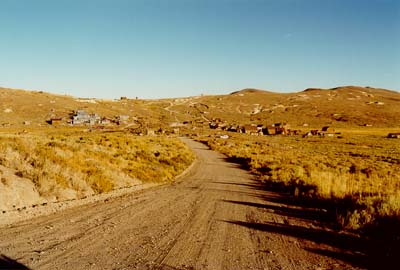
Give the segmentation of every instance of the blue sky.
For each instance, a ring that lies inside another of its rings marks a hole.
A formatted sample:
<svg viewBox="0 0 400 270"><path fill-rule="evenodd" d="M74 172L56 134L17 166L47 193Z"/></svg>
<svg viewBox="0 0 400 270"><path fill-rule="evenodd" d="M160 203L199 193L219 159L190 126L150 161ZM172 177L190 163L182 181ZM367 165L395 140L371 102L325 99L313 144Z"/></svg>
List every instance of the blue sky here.
<svg viewBox="0 0 400 270"><path fill-rule="evenodd" d="M400 90L400 1L394 0L165 0L0 0L0 86L16 88L33 89L82 97L115 98L122 96L146 98L156 98L186 96L205 94L222 94L248 87L284 92L295 92L310 87L329 88L344 85L370 86Z"/></svg>

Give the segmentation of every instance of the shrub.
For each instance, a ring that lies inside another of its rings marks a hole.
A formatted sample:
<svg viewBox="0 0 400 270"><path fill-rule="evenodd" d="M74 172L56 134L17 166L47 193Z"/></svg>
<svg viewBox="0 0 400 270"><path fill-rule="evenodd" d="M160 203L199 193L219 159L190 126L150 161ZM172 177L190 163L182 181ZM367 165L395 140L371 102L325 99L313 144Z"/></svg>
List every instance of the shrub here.
<svg viewBox="0 0 400 270"><path fill-rule="evenodd" d="M374 136L359 136L349 137L345 140L331 139L300 139L296 137L271 136L257 137L239 134L231 137L229 141L211 138L204 140L211 148L220 151L233 161L238 161L253 172L263 183L278 183L294 196L299 197L329 200L333 203L338 224L345 228L356 230L361 230L366 227L385 217L400 216L400 155L397 142Z"/></svg>
<svg viewBox="0 0 400 270"><path fill-rule="evenodd" d="M107 192L115 188L123 187L138 183L138 181L150 181L157 182L170 181L190 165L194 158L193 154L184 143L175 138L159 137L136 137L122 133L86 133L77 132L66 134L62 133L21 135L17 136L11 135L0 136L0 164L15 170L18 175L32 180L42 196L50 198L59 196L60 190L74 190L78 196L86 196L91 193L100 193Z"/></svg>

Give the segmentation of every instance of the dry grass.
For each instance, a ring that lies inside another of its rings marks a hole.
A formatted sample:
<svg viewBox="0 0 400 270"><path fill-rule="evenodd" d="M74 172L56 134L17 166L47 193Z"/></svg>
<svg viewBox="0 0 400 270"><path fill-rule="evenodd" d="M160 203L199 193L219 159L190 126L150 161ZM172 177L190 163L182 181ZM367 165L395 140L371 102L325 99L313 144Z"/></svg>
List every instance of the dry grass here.
<svg viewBox="0 0 400 270"><path fill-rule="evenodd" d="M65 118L64 125L73 110L83 109L89 112L112 118L118 115L127 115L137 118L150 127L155 128L167 128L171 122L188 122L192 121L209 123L206 119L218 118L233 124L269 124L281 122L286 122L294 127L302 127L304 123L311 127L320 128L325 125L337 127L357 127L364 125L379 127L399 128L400 114L400 93L386 90L372 88L347 86L327 90L317 89L292 93L276 93L249 89L226 95L156 100L127 99L121 100L102 100L98 99L84 100L68 96L50 94L45 92L16 90L0 88L0 127L22 128L37 128L50 127L45 121L54 116ZM199 129L203 124L194 124ZM29 125L23 125L24 121L29 121ZM368 126L364 130L371 130Z"/></svg>
<svg viewBox="0 0 400 270"><path fill-rule="evenodd" d="M63 117L63 125L67 125L67 120L71 118L71 114L76 110L81 109L91 113L96 113L103 117L113 118L119 115L127 115L133 118L138 118L149 126L157 128L164 127L165 120L170 121L173 119L164 109L169 103L163 100L159 100L151 101L132 98L125 100L81 99L70 96L53 94L40 91L29 91L1 88L0 86L0 132L4 128L15 129L22 128L32 130L44 129L44 127L53 128L46 121L53 117ZM24 126L24 122L29 122L25 125Z"/></svg>
<svg viewBox="0 0 400 270"><path fill-rule="evenodd" d="M247 166L265 183L273 183L283 185L293 196L316 199L330 200L336 203L335 213L338 223L343 227L351 229L361 229L383 218L395 216L400 218L400 160L399 141L394 139L387 139L382 136L358 135L346 136L342 139L330 138L272 137L257 137L240 134L228 140L218 139L207 139L208 145Z"/></svg>
<svg viewBox="0 0 400 270"><path fill-rule="evenodd" d="M41 196L50 199L57 200L78 198L93 194L107 192L116 188L131 186L143 182L168 182L190 165L194 156L187 146L177 139L164 137L135 137L131 135L122 133L88 133L74 131L67 133L60 132L11 135L0 135L0 164L16 171L18 176L33 180Z"/></svg>
<svg viewBox="0 0 400 270"><path fill-rule="evenodd" d="M220 118L228 123L245 124L270 124L284 122L288 123L293 127L302 127L304 123L311 127L316 127L320 129L322 126L329 125L337 128L358 127L362 125L370 125L381 128L386 127L399 128L400 114L400 93L386 90L362 87L347 86L328 90L318 89L293 93L276 93L247 89L230 95L212 96L206 96L199 98L196 102L208 105L209 109L203 109L209 118ZM173 110L184 112L182 108L175 106Z"/></svg>

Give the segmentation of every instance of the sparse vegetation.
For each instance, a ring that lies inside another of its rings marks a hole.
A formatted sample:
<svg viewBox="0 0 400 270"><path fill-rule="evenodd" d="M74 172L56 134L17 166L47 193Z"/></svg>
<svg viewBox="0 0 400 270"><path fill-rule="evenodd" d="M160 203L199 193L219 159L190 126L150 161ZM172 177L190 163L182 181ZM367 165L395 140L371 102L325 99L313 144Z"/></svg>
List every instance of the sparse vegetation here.
<svg viewBox="0 0 400 270"><path fill-rule="evenodd" d="M341 227L354 230L361 230L369 228L383 219L395 217L400 219L400 155L398 142L378 136L349 136L341 139L313 138L303 139L299 137L257 137L241 134L227 140L209 138L206 142L210 147L223 153L233 160L238 162L247 167L262 181L266 184L278 186L289 192L296 197L317 202L333 202L330 209Z"/></svg>
<svg viewBox="0 0 400 270"><path fill-rule="evenodd" d="M146 182L169 182L186 168L194 158L192 153L179 139L164 137L168 134L189 134L207 143L211 148L227 155L229 160L239 163L254 174L261 183L253 186L284 192L284 198L304 210L309 206L333 223L336 228L350 230L371 239L372 250L362 249L367 256L378 254L379 262L388 258L388 254L397 259L400 244L400 160L399 141L396 136L389 140L389 134L398 134L400 119L400 96L398 92L381 89L348 86L329 89L308 89L301 92L284 94L248 89L235 92L230 95L206 96L159 100L140 100L122 96L120 100L82 99L45 93L0 88L1 105L0 128L0 191L8 196L0 196L4 209L21 209L31 191L36 194L31 198L32 206L45 201L58 201L80 198ZM252 136L232 132L239 127L249 127L250 133L259 134L257 127L275 127L287 122L292 130L306 132L328 126L340 129L340 136L311 137L291 136ZM104 117L105 121L86 124L76 128L69 123L75 110L81 110ZM305 234L307 227L291 226L289 231ZM263 228L262 224L252 219L252 228ZM211 130L209 124L214 121L221 125ZM156 133L159 137L134 136ZM204 138L209 132L217 136ZM319 219L312 216L312 222L318 223ZM284 223L290 224L289 220L283 219Z"/></svg>
<svg viewBox="0 0 400 270"><path fill-rule="evenodd" d="M233 124L259 124L268 125L281 122L290 124L293 128L305 125L319 128L326 125L338 127L358 127L362 126L368 131L372 128L397 128L400 120L400 96L398 92L375 88L370 88L351 86L344 86L331 89L311 89L294 93L277 93L252 89L246 89L227 95L190 97L184 98L153 100L138 100L129 98L116 100L88 99L83 99L46 93L0 88L0 97L2 101L0 108L0 128L35 128L52 127L45 121L55 117L64 119L56 125L67 126L67 119L71 118L73 111L84 110L89 113L95 113L102 117L114 119L117 115L126 115L133 119L137 119L151 128L168 128L172 122L192 122L195 127L200 128L208 125L208 121L214 118L218 118ZM399 132L397 129L391 132Z"/></svg>
<svg viewBox="0 0 400 270"><path fill-rule="evenodd" d="M123 133L85 133L81 132L67 133L54 132L41 134L5 135L0 136L0 165L15 170L17 175L33 181L41 196L53 200L80 198L92 194L107 192L116 188L131 186L143 182L167 182L172 180L193 162L194 156L184 143L175 138L159 137L136 137Z"/></svg>

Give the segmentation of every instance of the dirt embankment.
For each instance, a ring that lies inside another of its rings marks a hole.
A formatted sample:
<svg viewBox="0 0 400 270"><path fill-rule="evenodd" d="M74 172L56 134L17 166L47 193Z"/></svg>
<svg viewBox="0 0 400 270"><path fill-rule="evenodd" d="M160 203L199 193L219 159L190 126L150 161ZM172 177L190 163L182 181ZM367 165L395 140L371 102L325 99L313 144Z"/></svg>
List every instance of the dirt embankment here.
<svg viewBox="0 0 400 270"><path fill-rule="evenodd" d="M45 198L41 198L39 193L35 187L34 183L28 179L22 177L18 177L15 172L15 171L0 165L0 211L1 211L0 215L7 210L14 210L23 208L27 206L42 204L46 202Z"/></svg>
<svg viewBox="0 0 400 270"><path fill-rule="evenodd" d="M187 142L197 154L198 162L187 176L169 185L160 186L74 207L58 213L0 227L0 252L7 260L0 259L0 263L11 265L10 258L32 269L316 269L365 269L368 264L359 241L356 237L332 230L324 217L323 209L296 206L289 198L266 190L253 180L251 175L234 164L228 163L223 155L209 150L203 145L188 140Z"/></svg>

